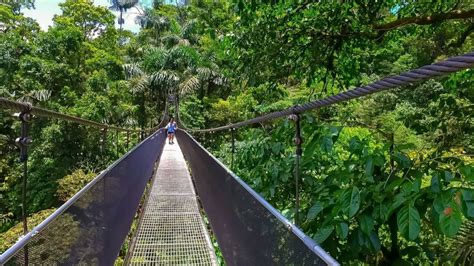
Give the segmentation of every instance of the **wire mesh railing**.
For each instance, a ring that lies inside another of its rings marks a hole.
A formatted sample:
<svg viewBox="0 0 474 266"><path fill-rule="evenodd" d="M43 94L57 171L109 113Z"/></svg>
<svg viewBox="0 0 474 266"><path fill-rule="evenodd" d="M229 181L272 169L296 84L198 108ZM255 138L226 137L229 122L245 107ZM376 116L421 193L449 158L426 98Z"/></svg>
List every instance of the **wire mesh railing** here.
<svg viewBox="0 0 474 266"><path fill-rule="evenodd" d="M227 265L338 265L338 263L317 244L283 216L250 187L222 164L196 141L186 131L178 130L177 135L180 145L191 171L199 197L212 228Z"/></svg>
<svg viewBox="0 0 474 266"><path fill-rule="evenodd" d="M60 264L87 265L93 264L108 265L113 264L128 233L146 185L152 174L154 167L154 163L161 154L165 138L164 132L158 130L114 163L89 183L44 221L33 229L4 253L0 255L0 264L15 265L56 265ZM28 250L28 257L24 252Z"/></svg>

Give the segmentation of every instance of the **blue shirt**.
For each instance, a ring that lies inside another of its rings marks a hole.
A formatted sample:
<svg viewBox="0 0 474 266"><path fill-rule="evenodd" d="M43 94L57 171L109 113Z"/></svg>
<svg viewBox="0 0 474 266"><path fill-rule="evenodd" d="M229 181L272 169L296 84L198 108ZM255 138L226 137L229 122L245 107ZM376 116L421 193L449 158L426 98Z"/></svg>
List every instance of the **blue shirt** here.
<svg viewBox="0 0 474 266"><path fill-rule="evenodd" d="M166 125L167 131L169 133L174 133L177 127L176 122L170 123L172 122L168 123L167 127Z"/></svg>

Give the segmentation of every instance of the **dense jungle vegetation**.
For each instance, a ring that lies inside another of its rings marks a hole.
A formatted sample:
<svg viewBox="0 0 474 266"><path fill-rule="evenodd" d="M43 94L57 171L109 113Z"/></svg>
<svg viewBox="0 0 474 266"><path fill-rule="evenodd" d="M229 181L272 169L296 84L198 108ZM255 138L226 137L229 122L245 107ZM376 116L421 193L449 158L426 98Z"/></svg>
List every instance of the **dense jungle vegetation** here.
<svg viewBox="0 0 474 266"><path fill-rule="evenodd" d="M35 105L100 122L126 127L145 128L158 124L168 93L180 95L180 119L190 128L206 128L235 122L330 95L452 56L474 51L474 4L468 0L408 1L403 0L309 1L223 1L197 0L186 6L163 5L159 0L137 18L142 29L137 34L115 28L115 17L107 8L94 6L92 0L67 0L60 4L62 13L54 17L54 25L44 32L36 22L22 14L23 8L34 8L34 0L0 2L0 96L30 102ZM300 228L343 264L474 264L474 125L473 120L474 70L465 70L445 77L307 113L302 116L303 152L302 159ZM124 135L109 134L105 152L97 145L102 132L67 122L36 118L30 133L34 141L30 149L28 189L28 210L31 224L36 224L69 198L98 173L127 150ZM281 119L237 130L237 148L233 170L290 220L295 217L294 150L294 122ZM5 251L21 234L21 171L14 139L19 135L19 125L8 111L1 110L0 115L0 251ZM196 134L197 139L229 166L231 159L230 132L219 132L214 134ZM117 8L127 10L137 1L129 1L130 5ZM136 143L139 136L133 134L131 142Z"/></svg>

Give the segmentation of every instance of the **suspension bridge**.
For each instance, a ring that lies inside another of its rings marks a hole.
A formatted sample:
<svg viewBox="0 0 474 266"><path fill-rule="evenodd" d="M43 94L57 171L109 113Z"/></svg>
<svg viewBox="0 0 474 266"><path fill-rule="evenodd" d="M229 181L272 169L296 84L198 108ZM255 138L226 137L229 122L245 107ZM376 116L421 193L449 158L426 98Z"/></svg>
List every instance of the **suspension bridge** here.
<svg viewBox="0 0 474 266"><path fill-rule="evenodd" d="M295 121L295 185L295 206L298 211L298 199L299 161L302 153L299 117L301 113L361 97L378 92L402 87L470 68L474 65L474 53L468 53L380 80L339 94L244 121L220 127L207 129L186 129L178 119L181 128L176 133L177 141L175 145L166 144L166 133L162 128L168 115L166 111L163 120L157 127L143 130L130 129L112 126L36 107L0 97L0 108L21 112L17 116L21 124L21 135L16 141L20 149L20 160L23 164L23 207L26 201L28 146L29 142L28 129L33 115L69 121L101 129L104 135L111 130L132 133L145 133L149 136L102 172L40 224L30 230L27 225L27 212L23 211L24 233L15 244L0 256L0 265L49 265L88 264L113 265L130 230L141 201L146 201L124 263L131 265L218 265L215 241L227 265L339 265L336 261L316 243L210 153L193 138L191 133L229 130L234 143L234 131L241 127L288 116Z"/></svg>

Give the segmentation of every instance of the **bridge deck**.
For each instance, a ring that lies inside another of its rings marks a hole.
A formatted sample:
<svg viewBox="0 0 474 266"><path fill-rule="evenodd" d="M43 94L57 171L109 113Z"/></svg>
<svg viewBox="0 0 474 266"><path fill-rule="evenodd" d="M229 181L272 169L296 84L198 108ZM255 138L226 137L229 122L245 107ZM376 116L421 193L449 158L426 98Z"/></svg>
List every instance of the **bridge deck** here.
<svg viewBox="0 0 474 266"><path fill-rule="evenodd" d="M175 145L166 144L164 148L145 209L137 231L135 241L132 247L130 261L131 265L216 265L216 257L207 231L200 213L193 185L181 150L175 139Z"/></svg>

